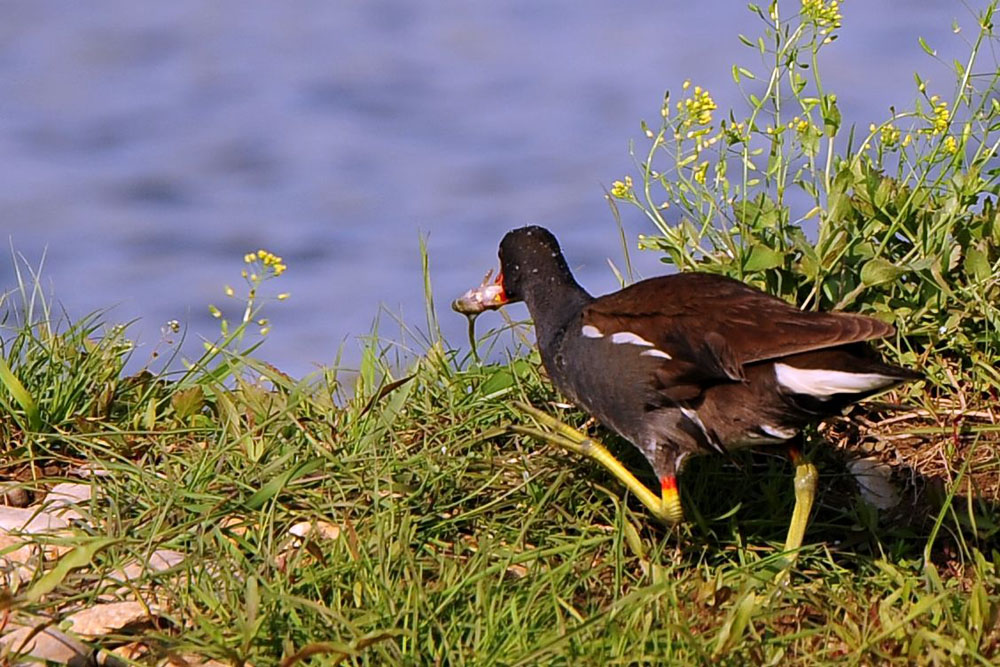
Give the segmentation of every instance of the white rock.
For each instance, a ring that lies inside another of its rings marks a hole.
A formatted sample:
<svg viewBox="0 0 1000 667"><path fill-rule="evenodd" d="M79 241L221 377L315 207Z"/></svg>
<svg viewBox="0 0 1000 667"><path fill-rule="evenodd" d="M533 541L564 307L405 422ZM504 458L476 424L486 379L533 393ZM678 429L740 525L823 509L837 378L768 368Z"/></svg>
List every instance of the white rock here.
<svg viewBox="0 0 1000 667"><path fill-rule="evenodd" d="M150 647L144 642L138 641L122 645L115 648L107 654L102 652L101 659L101 664L110 665L121 665L121 660L133 662L138 661L150 653Z"/></svg>
<svg viewBox="0 0 1000 667"><path fill-rule="evenodd" d="M897 487L891 480L891 468L877 459L872 457L853 459L847 464L848 469L853 475L858 485L862 498L869 504L878 509L885 510L897 506L901 500Z"/></svg>
<svg viewBox="0 0 1000 667"><path fill-rule="evenodd" d="M86 505L91 500L93 488L91 484L64 482L57 485L51 489L45 498L45 504L50 508L74 505Z"/></svg>
<svg viewBox="0 0 1000 667"><path fill-rule="evenodd" d="M0 533L22 532L35 534L44 533L51 533L68 526L69 522L65 519L57 516L38 507L22 508L0 506Z"/></svg>
<svg viewBox="0 0 1000 667"><path fill-rule="evenodd" d="M84 478L95 477L107 477L112 475L112 472L99 463L88 463L78 467L70 469L69 472L74 475Z"/></svg>
<svg viewBox="0 0 1000 667"><path fill-rule="evenodd" d="M176 566L185 561L186 555L176 551L165 549L161 549L152 553L145 563L131 561L115 571L115 575L124 582L136 580L147 574L160 572Z"/></svg>
<svg viewBox="0 0 1000 667"><path fill-rule="evenodd" d="M46 544L16 536L0 533L0 580L0 584L8 589L17 588L22 584L32 580L41 561L49 562L56 560L74 548L65 544Z"/></svg>
<svg viewBox="0 0 1000 667"><path fill-rule="evenodd" d="M314 539L335 540L339 537L340 531L340 527L325 521L304 521L295 524L288 530L291 534L299 538L310 537Z"/></svg>
<svg viewBox="0 0 1000 667"><path fill-rule="evenodd" d="M108 575L108 581L123 584L122 588L97 596L100 601L115 601L126 595L131 597L136 591L136 582L151 574L155 574L172 568L180 564L187 558L186 554L168 549L161 549L152 553L144 563L133 560L114 570ZM144 598L151 600L151 596L143 595Z"/></svg>
<svg viewBox="0 0 1000 667"><path fill-rule="evenodd" d="M30 656L36 661L43 660L60 664L66 664L72 662L83 662L91 653L91 649L79 641L51 626L45 628L33 635L35 629L30 626L19 625L11 632L0 638L0 643L5 651L9 651L15 654ZM11 664L19 664L12 661Z"/></svg>
<svg viewBox="0 0 1000 667"><path fill-rule="evenodd" d="M84 518L79 509L85 510L90 501L93 487L89 484L75 483L60 483L51 489L40 504L46 511L68 520L78 520Z"/></svg>
<svg viewBox="0 0 1000 667"><path fill-rule="evenodd" d="M78 611L64 618L67 629L82 637L100 637L117 632L128 626L151 620L153 615L157 615L158 609L154 606L150 606L138 601L123 601L104 604L98 604Z"/></svg>
<svg viewBox="0 0 1000 667"><path fill-rule="evenodd" d="M186 554L177 551L166 549L159 549L151 554L147 562L147 569L154 572L160 572L174 567L180 564L187 558Z"/></svg>

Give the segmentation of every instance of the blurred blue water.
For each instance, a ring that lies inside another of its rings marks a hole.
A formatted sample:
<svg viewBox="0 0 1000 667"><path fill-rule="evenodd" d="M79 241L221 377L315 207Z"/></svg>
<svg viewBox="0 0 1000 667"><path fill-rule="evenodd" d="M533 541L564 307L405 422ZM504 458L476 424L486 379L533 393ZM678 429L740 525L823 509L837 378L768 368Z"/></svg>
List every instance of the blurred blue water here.
<svg viewBox="0 0 1000 667"><path fill-rule="evenodd" d="M605 259L622 260L617 233L601 189L631 170L627 142L640 139L639 120L656 120L663 92L688 78L710 89L722 109L737 102L730 75L732 63L756 65L755 54L737 41L737 33L757 34L760 26L741 3L552 1L495 3L317 0L292 3L101 0L87 3L62 1L6 3L0 29L0 230L35 265L47 247L46 282L73 317L112 305L111 320L142 319L132 330L144 344L135 357L141 365L171 318L189 324L193 340L218 333L206 304L226 305L221 287L238 282L244 253L262 246L283 256L290 269L274 286L293 298L268 310L274 327L260 355L295 376L333 360L342 341L348 367L358 360L356 337L367 332L381 302L418 327L424 320L418 234L427 233L441 324L452 343L463 343L465 320L448 312L447 303L496 264L496 243L507 229L529 223L545 224L558 234L583 284L598 293L617 287ZM845 2L842 36L827 52L825 85L838 93L845 120L864 127L914 98L913 72L918 69L946 94L953 89L947 67L926 57L915 38L922 34L947 62L963 53L971 19L964 5L946 0ZM644 276L661 271L656 256L635 257ZM10 261L0 261L0 289L14 285ZM629 211L625 220L629 234L652 231ZM967 31L952 35L953 18Z"/></svg>

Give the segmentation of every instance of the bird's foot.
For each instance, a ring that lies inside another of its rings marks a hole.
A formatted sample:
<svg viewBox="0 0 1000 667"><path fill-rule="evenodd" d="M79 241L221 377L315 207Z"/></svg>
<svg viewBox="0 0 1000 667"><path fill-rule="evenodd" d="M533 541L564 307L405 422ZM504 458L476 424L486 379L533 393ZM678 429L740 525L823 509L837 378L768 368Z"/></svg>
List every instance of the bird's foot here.
<svg viewBox="0 0 1000 667"><path fill-rule="evenodd" d="M518 425L512 426L510 430L559 446L597 461L629 489L658 519L670 525L675 525L684 519L675 477L663 478L661 495L659 497L635 477L600 441L589 437L572 427L530 405L518 402L513 403L517 409L530 415L551 431L545 431Z"/></svg>

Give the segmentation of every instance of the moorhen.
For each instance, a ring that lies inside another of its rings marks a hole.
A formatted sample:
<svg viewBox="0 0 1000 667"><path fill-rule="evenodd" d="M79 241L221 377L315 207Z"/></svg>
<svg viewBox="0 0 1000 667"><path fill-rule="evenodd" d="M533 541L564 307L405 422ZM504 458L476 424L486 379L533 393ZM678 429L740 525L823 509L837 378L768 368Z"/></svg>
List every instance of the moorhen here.
<svg viewBox="0 0 1000 667"><path fill-rule="evenodd" d="M684 459L691 454L718 453L755 445L787 445L796 466L796 503L785 546L787 552L800 548L815 492L816 468L802 457L796 443L803 426L840 412L849 404L921 375L875 359L865 342L894 334L894 327L880 320L856 314L804 311L737 280L695 271L643 280L614 293L594 298L575 281L555 237L543 227L530 226L510 231L499 244L500 272L495 282L488 279L452 303L455 310L470 315L524 300L534 321L542 362L556 388L588 413L632 443L647 459L660 482L661 495L654 494L598 442L527 405L523 408L558 432L550 437L524 427L518 430L551 440L597 460L633 491L654 514L674 525L683 518L676 477Z"/></svg>

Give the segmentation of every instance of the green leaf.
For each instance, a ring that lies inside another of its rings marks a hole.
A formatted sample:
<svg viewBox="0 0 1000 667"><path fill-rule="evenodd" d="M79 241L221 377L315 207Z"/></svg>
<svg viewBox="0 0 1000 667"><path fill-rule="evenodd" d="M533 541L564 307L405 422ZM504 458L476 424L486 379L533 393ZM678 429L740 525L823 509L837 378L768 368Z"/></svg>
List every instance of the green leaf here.
<svg viewBox="0 0 1000 667"><path fill-rule="evenodd" d="M983 282L989 279L992 274L991 267L987 255L977 247L973 246L967 249L965 254L964 265L965 272L977 282Z"/></svg>
<svg viewBox="0 0 1000 667"><path fill-rule="evenodd" d="M929 55L933 57L937 57L937 52L929 46L923 37L918 37L918 41L922 49Z"/></svg>
<svg viewBox="0 0 1000 667"><path fill-rule="evenodd" d="M219 419L231 438L238 439L240 434L241 417L231 396L227 392L221 391L216 392L215 409Z"/></svg>
<svg viewBox="0 0 1000 667"><path fill-rule="evenodd" d="M716 638L716 647L712 655L717 656L724 652L741 638L754 615L757 608L757 596L751 589L742 594L730 610Z"/></svg>
<svg viewBox="0 0 1000 667"><path fill-rule="evenodd" d="M117 538L97 538L85 545L76 547L60 559L53 569L37 580L25 594L24 598L30 602L37 602L40 598L53 590L62 583L72 570L89 565L97 553L118 540Z"/></svg>
<svg viewBox="0 0 1000 667"><path fill-rule="evenodd" d="M874 286L883 284L893 282L901 275L906 272L906 269L900 267L881 257L874 257L866 262L862 267L860 275L863 283L868 286Z"/></svg>
<svg viewBox="0 0 1000 667"><path fill-rule="evenodd" d="M266 502L277 495L295 480L311 473L323 465L323 459L316 458L304 462L274 478L251 496L246 502L246 507L252 510L260 509Z"/></svg>
<svg viewBox="0 0 1000 667"><path fill-rule="evenodd" d="M950 272L957 268L962 258L962 249L960 245L956 243L952 248L948 258L947 271Z"/></svg>
<svg viewBox="0 0 1000 667"><path fill-rule="evenodd" d="M841 124L841 114L838 106L836 102L836 95L824 95L822 99L822 113L824 121L824 132L826 136L830 138L835 137Z"/></svg>
<svg viewBox="0 0 1000 667"><path fill-rule="evenodd" d="M879 181L872 198L875 205L880 208L884 208L892 199L895 185L893 179L885 177Z"/></svg>
<svg viewBox="0 0 1000 667"><path fill-rule="evenodd" d="M740 224L759 230L774 227L779 221L779 211L777 205L766 195L762 194L753 200L745 200L734 203L733 211Z"/></svg>
<svg viewBox="0 0 1000 667"><path fill-rule="evenodd" d="M530 363L523 359L516 359L509 365L500 367L481 384L479 388L479 392L485 399L492 398L496 398L499 394L504 393L515 385L515 380L519 378L523 378L530 368Z"/></svg>
<svg viewBox="0 0 1000 667"><path fill-rule="evenodd" d="M783 265L784 254L774 249L762 244L757 244L752 247L744 264L744 270L748 272L762 271Z"/></svg>
<svg viewBox="0 0 1000 667"><path fill-rule="evenodd" d="M815 280L819 275L819 269L820 267L815 255L802 254L802 259L799 260L799 270L810 280Z"/></svg>
<svg viewBox="0 0 1000 667"><path fill-rule="evenodd" d="M793 93L798 96L801 92L808 84L808 80L800 74L796 72L791 72L791 81Z"/></svg>
<svg viewBox="0 0 1000 667"><path fill-rule="evenodd" d="M245 609L242 621L243 629L243 635L244 644L248 646L251 644L255 633L260 607L259 583L256 576L250 575L247 580L245 598Z"/></svg>
<svg viewBox="0 0 1000 667"><path fill-rule="evenodd" d="M42 424L40 414L37 405L30 393L13 373L6 361L0 355L0 381L25 412L28 418L28 424L31 431L40 431Z"/></svg>
<svg viewBox="0 0 1000 667"><path fill-rule="evenodd" d="M851 248L852 254L857 257L866 259L875 257L875 248L871 241L864 241L859 243L855 243Z"/></svg>
<svg viewBox="0 0 1000 667"><path fill-rule="evenodd" d="M147 430L152 430L155 428L157 416L157 400L154 398L149 398L146 402L145 410L142 413L142 426Z"/></svg>
<svg viewBox="0 0 1000 667"><path fill-rule="evenodd" d="M931 273L935 283L948 298L954 298L954 293L949 284L942 274L941 268L938 263L934 263L930 268Z"/></svg>
<svg viewBox="0 0 1000 667"><path fill-rule="evenodd" d="M641 560L645 557L645 552L638 531L632 523L632 522L626 519L624 522L624 533L625 541L634 555Z"/></svg>
<svg viewBox="0 0 1000 667"><path fill-rule="evenodd" d="M180 390L174 393L171 399L171 404L175 411L179 419L185 419L199 412L204 405L204 391L200 386L196 385L189 388Z"/></svg>
<svg viewBox="0 0 1000 667"><path fill-rule="evenodd" d="M835 263L842 260L843 253L848 244L849 239L847 231L843 229L834 229L833 223L822 226L821 231L821 237L816 249L819 256L822 267L826 269L831 269Z"/></svg>

